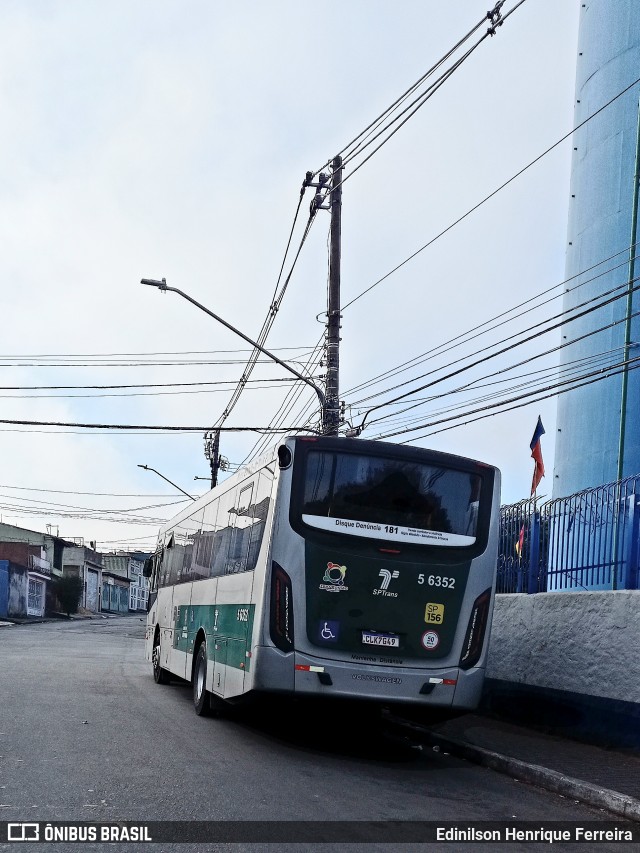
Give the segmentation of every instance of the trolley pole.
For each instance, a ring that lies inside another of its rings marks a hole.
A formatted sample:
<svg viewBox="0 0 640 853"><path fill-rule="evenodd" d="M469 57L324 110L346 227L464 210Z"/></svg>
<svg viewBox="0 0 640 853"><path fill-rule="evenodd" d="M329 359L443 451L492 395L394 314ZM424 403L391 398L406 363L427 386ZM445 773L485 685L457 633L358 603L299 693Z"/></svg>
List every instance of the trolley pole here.
<svg viewBox="0 0 640 853"><path fill-rule="evenodd" d="M331 223L330 228L330 248L327 327L326 399L322 418L324 435L337 435L340 421L339 376L339 350L341 321L340 305L341 222L343 159L338 155L332 160L332 176L330 196Z"/></svg>

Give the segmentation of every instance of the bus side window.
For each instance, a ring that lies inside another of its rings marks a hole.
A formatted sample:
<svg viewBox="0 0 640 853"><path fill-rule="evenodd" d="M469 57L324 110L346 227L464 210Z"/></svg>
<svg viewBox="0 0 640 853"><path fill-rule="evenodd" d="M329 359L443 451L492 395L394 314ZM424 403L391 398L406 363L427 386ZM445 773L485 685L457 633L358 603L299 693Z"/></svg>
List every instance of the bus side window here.
<svg viewBox="0 0 640 853"><path fill-rule="evenodd" d="M219 503L219 499L215 499L204 508L204 512L198 552L198 563L202 572L204 577L211 577L215 547L216 525Z"/></svg>
<svg viewBox="0 0 640 853"><path fill-rule="evenodd" d="M186 519L177 526L174 531L175 541L171 563L170 584L178 584L184 582L189 579L193 546L192 519Z"/></svg>
<svg viewBox="0 0 640 853"><path fill-rule="evenodd" d="M211 567L211 576L219 576L225 573L230 543L233 530L236 489L232 489L220 496L216 524L216 528L213 545L213 551Z"/></svg>
<svg viewBox="0 0 640 853"><path fill-rule="evenodd" d="M192 546L191 561L186 579L191 580L199 580L208 577L208 563L204 562L205 557L206 543L203 526L204 509L200 509L190 520L192 522ZM183 577L188 568L184 568Z"/></svg>
<svg viewBox="0 0 640 853"><path fill-rule="evenodd" d="M162 587L169 585L170 581L170 573L174 544L174 538L173 533L171 533L162 550L162 558L158 573L159 580L157 586Z"/></svg>
<svg viewBox="0 0 640 853"><path fill-rule="evenodd" d="M254 485L251 481L240 488L236 505L229 511L233 513L233 525L226 567L226 573L234 573L246 571L249 542L249 531L251 523L252 502Z"/></svg>
<svg viewBox="0 0 640 853"><path fill-rule="evenodd" d="M248 571L254 570L256 565L265 530L273 482L273 477L268 475L265 469L258 474L251 515L251 525L249 529L247 568Z"/></svg>

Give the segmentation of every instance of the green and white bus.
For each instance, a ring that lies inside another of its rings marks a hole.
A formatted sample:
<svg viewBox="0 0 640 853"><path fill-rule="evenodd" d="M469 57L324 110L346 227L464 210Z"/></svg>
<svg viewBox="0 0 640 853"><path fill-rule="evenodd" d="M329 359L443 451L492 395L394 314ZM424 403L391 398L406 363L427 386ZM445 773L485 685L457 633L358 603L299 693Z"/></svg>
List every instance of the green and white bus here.
<svg viewBox="0 0 640 853"><path fill-rule="evenodd" d="M166 683L173 675L191 682L197 714L266 692L300 697L359 699L382 705L405 703L441 709L473 709L479 701L484 675L497 560L500 472L494 467L453 455L385 443L333 437L287 437L268 455L251 463L195 502L162 528L150 569L152 576L146 633L146 655L158 683Z"/></svg>

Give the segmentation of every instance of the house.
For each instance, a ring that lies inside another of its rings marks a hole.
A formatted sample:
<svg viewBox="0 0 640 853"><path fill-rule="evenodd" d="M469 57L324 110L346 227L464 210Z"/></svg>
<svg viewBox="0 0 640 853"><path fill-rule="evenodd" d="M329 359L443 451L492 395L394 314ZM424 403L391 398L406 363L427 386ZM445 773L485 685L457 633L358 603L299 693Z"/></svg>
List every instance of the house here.
<svg viewBox="0 0 640 853"><path fill-rule="evenodd" d="M51 534L33 531L4 523L0 523L0 616L12 617L42 616L47 608L47 596L52 601L51 581L62 574L62 554L65 541Z"/></svg>
<svg viewBox="0 0 640 853"><path fill-rule="evenodd" d="M121 613L128 613L130 597L130 570L128 557L120 555L102 555L102 612Z"/></svg>
<svg viewBox="0 0 640 853"><path fill-rule="evenodd" d="M148 579L144 577L143 572L145 555L137 553L119 552L103 555L103 610L107 609L113 612L142 611L146 612L148 596ZM123 590L125 585L125 578L127 590L126 603ZM106 600L110 603L110 607L105 607Z"/></svg>
<svg viewBox="0 0 640 853"><path fill-rule="evenodd" d="M81 578L83 582L83 592L81 597L80 606L91 612L98 613L102 608L102 574L103 570L102 557L94 548L85 546L83 539L76 539L73 544L67 542L64 547L62 558L63 575L75 575Z"/></svg>
<svg viewBox="0 0 640 853"><path fill-rule="evenodd" d="M144 567L144 561L148 555L137 555L138 558L132 557L130 559L131 586L130 587L130 601L129 606L131 611L138 612L147 612L147 608L149 591L149 579L143 575Z"/></svg>

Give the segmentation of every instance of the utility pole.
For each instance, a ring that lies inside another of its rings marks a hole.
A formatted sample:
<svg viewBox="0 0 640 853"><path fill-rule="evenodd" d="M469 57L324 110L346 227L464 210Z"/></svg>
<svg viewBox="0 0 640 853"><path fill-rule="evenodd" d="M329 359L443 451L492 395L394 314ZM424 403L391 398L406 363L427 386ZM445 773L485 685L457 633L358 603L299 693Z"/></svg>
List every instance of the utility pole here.
<svg viewBox="0 0 640 853"><path fill-rule="evenodd" d="M216 488L218 479L218 472L220 468L219 441L220 441L220 430L214 430L213 433L208 433L205 437L205 457L210 461L211 477L211 489Z"/></svg>
<svg viewBox="0 0 640 853"><path fill-rule="evenodd" d="M332 160L332 174L330 196L331 221L330 226L330 252L327 320L326 386L326 401L322 416L323 434L337 436L340 420L339 377L339 350L341 321L340 303L341 241L342 174L343 176L342 159L339 155Z"/></svg>

